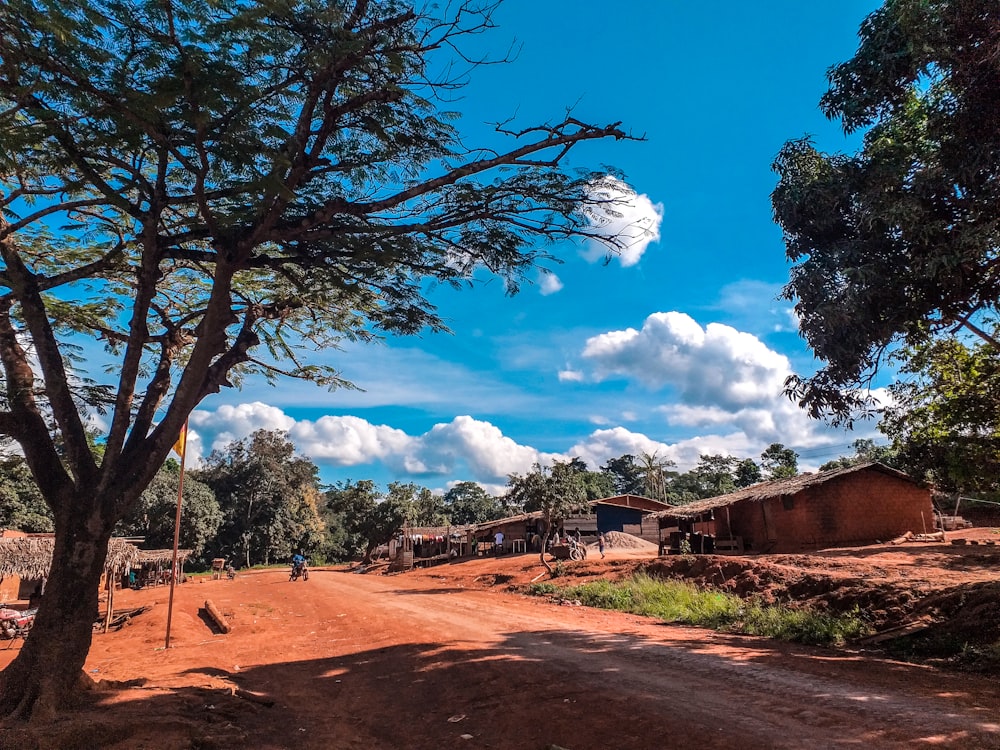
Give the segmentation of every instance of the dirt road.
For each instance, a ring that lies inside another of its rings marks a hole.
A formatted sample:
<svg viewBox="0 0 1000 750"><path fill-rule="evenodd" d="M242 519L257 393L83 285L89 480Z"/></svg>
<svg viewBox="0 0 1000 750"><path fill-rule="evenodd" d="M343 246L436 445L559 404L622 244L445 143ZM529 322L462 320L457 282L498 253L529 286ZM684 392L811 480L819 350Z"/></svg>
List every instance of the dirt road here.
<svg viewBox="0 0 1000 750"><path fill-rule="evenodd" d="M920 747L1000 748L1000 686L994 681L840 652L793 647L764 640L659 624L645 618L561 605L483 586L502 578L507 561L477 560L459 566L391 577L315 569L309 581L290 583L279 570L177 587L171 650L162 650L166 589L121 593L116 606L158 602L123 631L96 637L87 668L94 677L109 681L145 678L143 686L105 694L94 710L66 721L32 740L36 747L148 748L347 750L468 748L604 750L683 748L905 748ZM201 611L207 598L228 614L235 628L229 635L212 635ZM30 739L15 732L8 741Z"/></svg>

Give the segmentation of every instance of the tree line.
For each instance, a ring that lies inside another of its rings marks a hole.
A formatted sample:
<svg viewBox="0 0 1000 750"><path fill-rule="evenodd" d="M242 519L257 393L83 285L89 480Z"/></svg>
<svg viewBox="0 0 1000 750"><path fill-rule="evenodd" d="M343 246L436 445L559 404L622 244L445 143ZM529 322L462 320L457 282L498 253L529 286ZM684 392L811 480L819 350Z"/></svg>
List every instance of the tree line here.
<svg viewBox="0 0 1000 750"><path fill-rule="evenodd" d="M403 526L456 526L481 523L545 507L544 496L535 490L554 475L567 477L553 498L565 514L572 505L620 494L644 495L673 505L722 494L762 480L796 475L798 454L778 443L771 445L758 460L705 454L691 471L678 472L673 462L653 454L621 455L593 471L579 458L509 476L505 493L493 496L477 482L459 481L441 494L411 482L390 482L384 489L369 479L322 485L316 464L298 453L284 432L261 430L211 453L200 468L185 472L180 534L180 547L192 550L192 565L205 568L213 557L225 557L239 567L284 563L298 550L317 561L330 562L366 558ZM116 525L115 535L141 538L145 548L170 548L173 542L180 465L169 458L128 514ZM51 532L54 528L53 516L22 458L11 455L0 463L0 527L32 532Z"/></svg>

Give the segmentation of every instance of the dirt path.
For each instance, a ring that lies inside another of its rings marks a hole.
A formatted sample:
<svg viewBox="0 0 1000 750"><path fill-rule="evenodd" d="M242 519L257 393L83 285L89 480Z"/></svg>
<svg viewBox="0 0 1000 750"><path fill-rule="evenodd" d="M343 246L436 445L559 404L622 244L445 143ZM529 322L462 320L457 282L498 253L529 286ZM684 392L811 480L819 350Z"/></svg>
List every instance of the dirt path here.
<svg viewBox="0 0 1000 750"><path fill-rule="evenodd" d="M100 694L96 706L40 730L0 732L0 749L61 748L244 750L357 750L462 748L604 750L683 748L1000 747L1000 685L994 681L847 653L812 649L661 624L639 617L569 606L506 592L497 582L532 578L537 572L530 558L480 560L392 577L316 569L308 582L290 583L282 571L242 575L235 580L193 582L177 587L170 650L163 650L167 589L120 592L115 606L153 605L120 632L96 636L86 669L105 683L143 678L141 686ZM207 598L226 613L235 627L229 635L212 634L202 611ZM628 561L608 559L607 572ZM15 652L0 650L0 667Z"/></svg>

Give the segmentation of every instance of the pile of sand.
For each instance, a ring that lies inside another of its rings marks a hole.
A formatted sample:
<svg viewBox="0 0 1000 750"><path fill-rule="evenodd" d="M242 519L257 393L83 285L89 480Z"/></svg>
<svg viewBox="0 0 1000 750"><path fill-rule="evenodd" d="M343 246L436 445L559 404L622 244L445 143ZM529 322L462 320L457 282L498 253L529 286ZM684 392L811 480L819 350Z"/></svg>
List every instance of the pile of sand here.
<svg viewBox="0 0 1000 750"><path fill-rule="evenodd" d="M632 549L637 550L658 549L658 545L654 543L626 533L614 531L605 532L605 543L607 548L612 549ZM596 549L596 543L590 546Z"/></svg>

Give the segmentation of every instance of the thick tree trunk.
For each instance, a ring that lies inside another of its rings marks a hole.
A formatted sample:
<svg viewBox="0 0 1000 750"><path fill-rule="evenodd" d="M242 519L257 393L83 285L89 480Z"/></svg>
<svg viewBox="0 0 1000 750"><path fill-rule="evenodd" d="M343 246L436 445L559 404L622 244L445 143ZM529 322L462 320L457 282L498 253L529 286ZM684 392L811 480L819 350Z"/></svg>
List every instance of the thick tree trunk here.
<svg viewBox="0 0 1000 750"><path fill-rule="evenodd" d="M81 685L82 670L92 642L93 624L97 618L99 586L107 555L110 529L93 531L94 524L77 522L66 534L57 534L53 562L46 588L32 629L17 657L0 676L0 717L45 720L72 704Z"/></svg>

